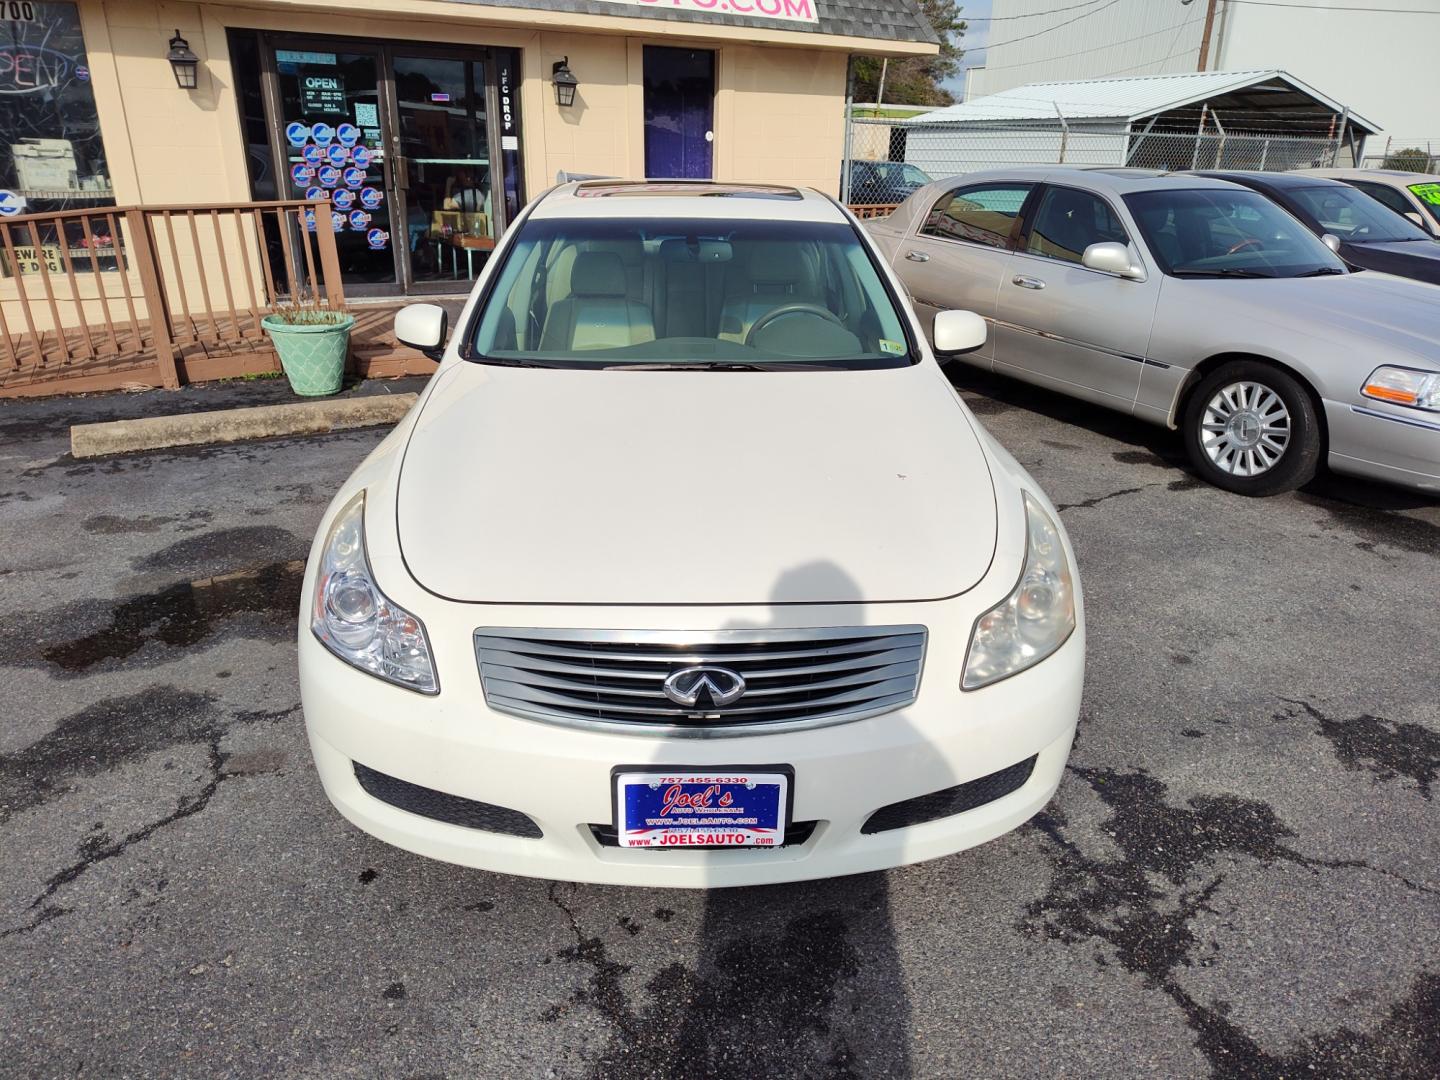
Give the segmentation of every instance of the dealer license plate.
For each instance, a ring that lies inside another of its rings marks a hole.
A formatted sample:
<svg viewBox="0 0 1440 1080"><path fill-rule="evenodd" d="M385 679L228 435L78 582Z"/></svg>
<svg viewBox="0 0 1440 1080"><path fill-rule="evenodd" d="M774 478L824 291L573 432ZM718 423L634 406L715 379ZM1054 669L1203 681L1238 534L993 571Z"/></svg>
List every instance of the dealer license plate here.
<svg viewBox="0 0 1440 1080"><path fill-rule="evenodd" d="M622 772L617 774L617 835L620 846L658 848L709 847L778 847L783 843L788 800L789 777L785 773L729 771L709 773L678 771L669 773L647 772Z"/></svg>

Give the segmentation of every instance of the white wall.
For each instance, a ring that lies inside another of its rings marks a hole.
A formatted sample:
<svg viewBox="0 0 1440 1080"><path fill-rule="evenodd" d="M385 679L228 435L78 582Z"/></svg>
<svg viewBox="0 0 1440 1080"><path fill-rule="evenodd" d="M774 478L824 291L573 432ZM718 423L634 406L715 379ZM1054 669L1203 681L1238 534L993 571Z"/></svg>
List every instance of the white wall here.
<svg viewBox="0 0 1440 1080"><path fill-rule="evenodd" d="M991 22L990 36L996 43L987 47L984 66L966 81L967 97L979 97L1034 82L1162 74L1195 70L1206 0L1183 5L1179 0L1121 0L1112 6L1097 5L1093 14L1085 9L1037 14L1072 5L1049 0L993 0L992 16L1006 21Z"/></svg>
<svg viewBox="0 0 1440 1080"><path fill-rule="evenodd" d="M1435 54L1440 35L1440 16L1325 11L1330 6L1423 6L1416 0L1308 0L1305 10L1226 4L1215 67L1232 70L1266 67L1280 67L1393 135L1397 147L1408 138L1411 146L1429 137L1440 153L1440 63ZM1380 152L1385 143L1385 135L1368 143L1367 152Z"/></svg>
<svg viewBox="0 0 1440 1080"><path fill-rule="evenodd" d="M1440 21L1435 15L1327 10L1358 7L1434 9L1434 0L1304 0L1304 7L1272 7L1220 2L1207 69L1216 70L1283 69L1395 136L1395 145L1422 143L1428 136L1440 153L1440 62L1435 57ZM967 84L967 96L978 97L1028 83L1196 71L1207 0L1121 0L1090 15L1084 9L990 24L996 44L989 47L984 65ZM993 0L992 15L1004 18L1054 10L1056 0ZM1384 147L1384 135L1367 147L1372 153ZM1006 39L1037 35L1006 46Z"/></svg>

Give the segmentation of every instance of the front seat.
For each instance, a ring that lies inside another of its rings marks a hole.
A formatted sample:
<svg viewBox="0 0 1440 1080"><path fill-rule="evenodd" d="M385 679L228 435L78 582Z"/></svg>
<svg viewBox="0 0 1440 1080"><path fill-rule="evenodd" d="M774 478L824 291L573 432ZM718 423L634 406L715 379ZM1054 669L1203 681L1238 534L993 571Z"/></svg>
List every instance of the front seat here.
<svg viewBox="0 0 1440 1080"><path fill-rule="evenodd" d="M616 348L653 341L655 334L652 315L648 307L628 298L625 266L619 254L612 251L583 251L576 254L572 269L569 295L550 306L540 339L540 352L564 352Z"/></svg>
<svg viewBox="0 0 1440 1080"><path fill-rule="evenodd" d="M761 317L773 310L795 303L804 303L825 306L814 249L800 244L765 241L752 244L748 261L730 272L726 284L726 298L721 311L719 338L743 343L751 328Z"/></svg>

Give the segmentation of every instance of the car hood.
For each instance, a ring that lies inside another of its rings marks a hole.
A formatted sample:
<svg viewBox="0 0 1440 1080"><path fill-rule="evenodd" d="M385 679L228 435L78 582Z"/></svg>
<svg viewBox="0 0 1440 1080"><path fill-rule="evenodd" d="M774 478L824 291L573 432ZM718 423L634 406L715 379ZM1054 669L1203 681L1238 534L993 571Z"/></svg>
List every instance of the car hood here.
<svg viewBox="0 0 1440 1080"><path fill-rule="evenodd" d="M1367 269L1415 279L1440 285L1440 243L1428 240L1398 242L1383 242L1342 245L1341 254L1347 261Z"/></svg>
<svg viewBox="0 0 1440 1080"><path fill-rule="evenodd" d="M1227 324L1240 314L1293 335L1299 331L1331 341L1339 334L1348 334L1364 341L1364 351L1355 355L1361 367L1376 356L1375 347L1386 346L1407 350L1419 358L1435 358L1440 349L1440 294L1434 286L1370 271L1325 277L1224 281L1195 281L1208 302L1228 310ZM1193 291L1185 303L1192 305L1196 302Z"/></svg>
<svg viewBox="0 0 1440 1080"><path fill-rule="evenodd" d="M414 426L397 484L398 535L405 563L419 584L440 596L463 601L562 604L671 604L850 603L936 599L967 591L985 575L994 554L996 527L995 494L985 454L955 396L927 367L865 371L754 372L586 371L502 367L461 363L440 375Z"/></svg>

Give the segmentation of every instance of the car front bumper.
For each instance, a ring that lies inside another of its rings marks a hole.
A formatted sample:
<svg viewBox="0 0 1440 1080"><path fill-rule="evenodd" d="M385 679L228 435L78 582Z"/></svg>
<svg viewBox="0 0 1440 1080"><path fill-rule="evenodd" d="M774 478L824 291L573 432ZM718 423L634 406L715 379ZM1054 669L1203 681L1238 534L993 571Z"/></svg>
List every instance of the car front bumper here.
<svg viewBox="0 0 1440 1080"><path fill-rule="evenodd" d="M314 758L327 796L348 820L379 839L425 856L497 872L554 879L646 886L726 887L820 878L878 870L946 855L997 837L1021 824L1046 804L1060 782L1077 721L1084 667L1084 621L1061 649L1032 669L975 692L958 689L971 614L994 600L873 607L867 622L930 622L926 664L918 697L910 706L884 715L810 730L716 738L657 737L556 726L492 711L485 702L467 628L478 616L465 605L441 605L457 622L450 634L429 622L443 692L430 698L384 683L337 660L304 628L299 641L302 700ZM815 822L806 840L776 849L624 849L602 843L603 829L613 825L612 768L640 764L682 766L789 765L794 771L793 822ZM439 820L370 794L357 777L356 764L412 786L524 814L542 835L523 836ZM860 829L875 810L1001 772L1034 757L1033 768L1021 786L961 813L868 835ZM822 608L799 610L796 625L850 625L856 612ZM503 623L522 626L526 612L510 608ZM592 611L583 625L612 625ZM604 613L617 619L639 617L633 610ZM683 627L686 614L672 612L667 617Z"/></svg>
<svg viewBox="0 0 1440 1080"><path fill-rule="evenodd" d="M1379 402L1370 402L1364 405L1328 400L1324 401L1329 444L1329 466L1337 472L1367 477L1430 492L1440 492L1440 415Z"/></svg>

